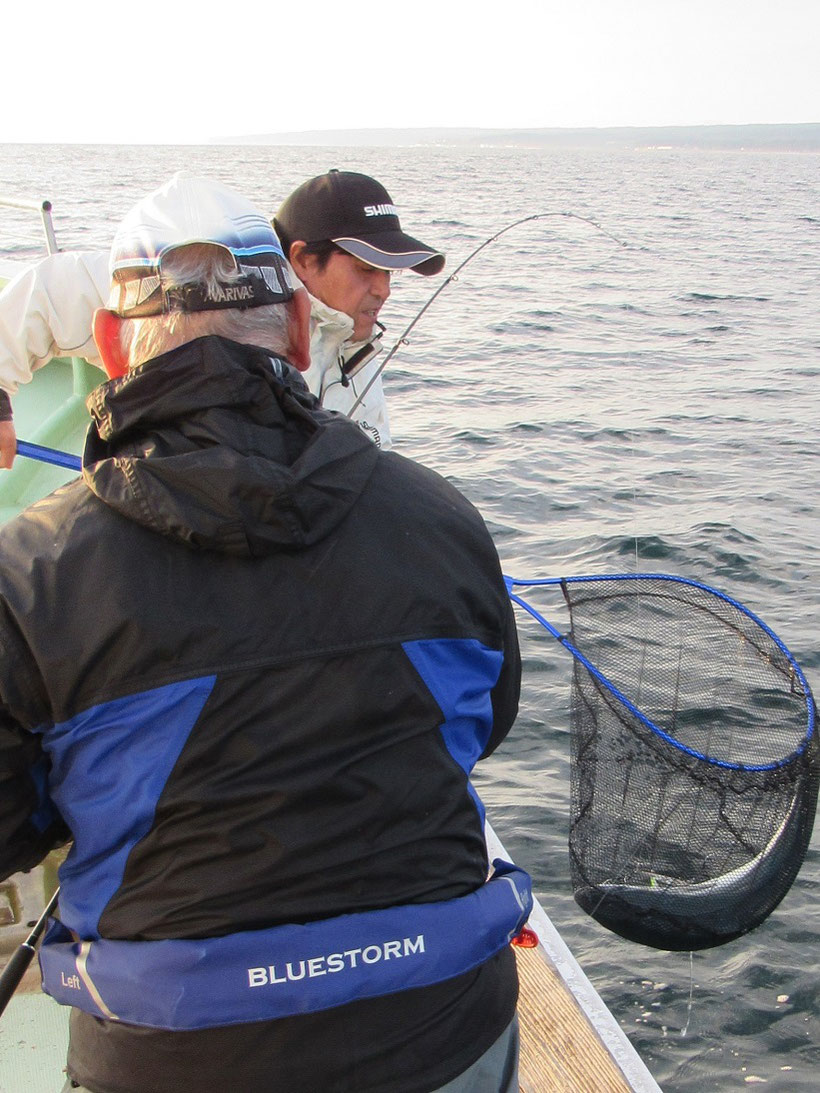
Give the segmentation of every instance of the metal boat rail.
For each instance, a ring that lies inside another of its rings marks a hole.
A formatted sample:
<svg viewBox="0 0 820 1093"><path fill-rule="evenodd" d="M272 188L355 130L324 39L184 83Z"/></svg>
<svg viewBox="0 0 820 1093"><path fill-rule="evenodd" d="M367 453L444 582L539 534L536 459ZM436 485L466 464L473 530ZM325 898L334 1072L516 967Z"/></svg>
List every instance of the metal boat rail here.
<svg viewBox="0 0 820 1093"><path fill-rule="evenodd" d="M59 250L57 243L51 214L52 210L52 204L50 200L35 201L28 199L21 199L0 194L0 205L7 207L16 208L40 213L46 240L46 246L49 254L53 254Z"/></svg>

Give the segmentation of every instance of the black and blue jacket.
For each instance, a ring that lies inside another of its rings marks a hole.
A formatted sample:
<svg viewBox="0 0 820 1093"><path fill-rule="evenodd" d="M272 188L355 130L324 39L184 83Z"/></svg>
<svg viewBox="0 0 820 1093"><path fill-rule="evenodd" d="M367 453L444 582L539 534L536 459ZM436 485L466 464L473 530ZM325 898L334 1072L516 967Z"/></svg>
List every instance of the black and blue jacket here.
<svg viewBox="0 0 820 1093"><path fill-rule="evenodd" d="M517 998L514 961L504 940L525 912L526 889L513 874L488 884L481 809L468 773L503 740L516 716L520 667L514 621L493 544L478 512L438 475L374 445L346 420L317 409L295 372L262 350L211 337L197 340L96 389L89 401L94 419L85 450L83 476L27 510L0 531L0 874L34 867L53 846L74 841L60 872L60 920L50 928L42 960L47 990L73 1006L69 1072L78 1082L118 1093L187 1093L222 1077L232 1090L423 1093L449 1081L481 1055L511 1020ZM475 940L488 908L469 909L494 891L492 938Z"/></svg>

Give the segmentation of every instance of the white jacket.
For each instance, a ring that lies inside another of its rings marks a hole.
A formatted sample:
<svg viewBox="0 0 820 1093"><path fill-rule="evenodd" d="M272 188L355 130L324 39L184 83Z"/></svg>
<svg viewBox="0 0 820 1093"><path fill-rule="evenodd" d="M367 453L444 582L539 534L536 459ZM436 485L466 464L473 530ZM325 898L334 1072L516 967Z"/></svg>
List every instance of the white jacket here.
<svg viewBox="0 0 820 1093"><path fill-rule="evenodd" d="M0 387L13 395L20 384L29 382L34 371L56 356L76 355L101 368L102 364L92 334L92 318L96 309L105 305L109 290L108 252L59 252L25 269L10 281L0 294Z"/></svg>
<svg viewBox="0 0 820 1093"><path fill-rule="evenodd" d="M385 398L377 358L381 350L379 341L381 334L367 342L351 342L354 324L353 319L346 314L330 308L321 301L311 295L311 334L310 347L311 365L303 376L309 388L319 399L323 407L351 416L379 447L386 449L392 447ZM344 365L369 345L373 347L372 353L365 357L366 361L349 376L345 376ZM351 409L374 375L378 375L361 402L351 414Z"/></svg>
<svg viewBox="0 0 820 1093"><path fill-rule="evenodd" d="M94 310L106 304L110 283L107 251L80 252L58 252L23 270L0 293L0 388L13 396L20 384L30 382L33 372L56 356L79 356L102 369L102 364L91 332ZM342 365L368 343L352 343L353 319L311 297L311 366L304 376L309 388L326 408L351 416L379 447L391 447L389 424L381 378L377 378L359 406L351 413L353 405L377 369L378 340L372 357L345 382Z"/></svg>

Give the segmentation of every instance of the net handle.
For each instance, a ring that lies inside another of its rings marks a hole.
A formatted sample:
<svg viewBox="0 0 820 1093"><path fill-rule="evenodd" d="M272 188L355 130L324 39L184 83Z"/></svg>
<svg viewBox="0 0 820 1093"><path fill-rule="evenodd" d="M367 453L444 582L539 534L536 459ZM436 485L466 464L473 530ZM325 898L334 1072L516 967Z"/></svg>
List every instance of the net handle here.
<svg viewBox="0 0 820 1093"><path fill-rule="evenodd" d="M665 742L683 753L722 769L746 771L771 771L781 769L789 765L809 747L815 728L815 708L808 683L800 667L786 646L766 624L742 604L721 592L700 582L674 575L650 573L628 573L549 578L516 578L507 575L503 577L510 599L527 612L542 626L611 694L650 731ZM807 731L799 747L789 756L771 763L752 766L718 759L701 753L683 744L658 726L621 692L617 686L531 604L512 590L516 587L555 586L563 587L575 583L587 583L617 580L668 581L696 588L711 594L740 611L761 628L774 642L787 659L803 689L808 711Z"/></svg>
<svg viewBox="0 0 820 1093"><path fill-rule="evenodd" d="M80 457L57 449L18 439L17 444L17 454L32 459L62 467L66 469L78 471L82 471L82 462Z"/></svg>

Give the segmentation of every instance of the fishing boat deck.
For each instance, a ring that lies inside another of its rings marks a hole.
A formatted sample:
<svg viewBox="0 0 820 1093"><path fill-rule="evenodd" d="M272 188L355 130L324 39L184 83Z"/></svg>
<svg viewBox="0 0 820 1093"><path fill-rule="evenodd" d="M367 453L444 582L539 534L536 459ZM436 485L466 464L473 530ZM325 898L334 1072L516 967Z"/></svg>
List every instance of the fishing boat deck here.
<svg viewBox="0 0 820 1093"><path fill-rule="evenodd" d="M527 926L537 935L539 945L533 948L515 947L520 983L518 1012L521 1035L519 1085L521 1093L662 1093L659 1087L616 1020L586 976L541 905L536 898ZM490 860L500 857L509 861L509 855L488 821L485 829Z"/></svg>
<svg viewBox="0 0 820 1093"><path fill-rule="evenodd" d="M565 1093L629 1093L633 1089L596 1031L555 970L538 950L517 948L516 952L520 981L519 1017L521 1029L521 1046L519 1076L521 1093L545 1093L550 1090Z"/></svg>

